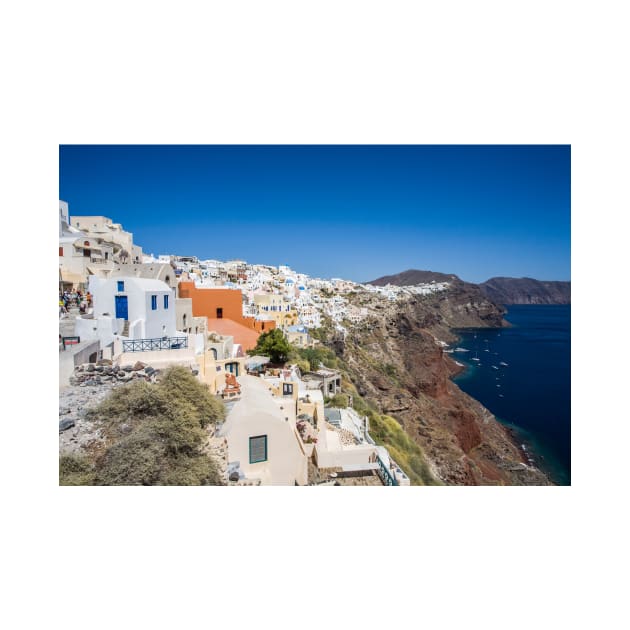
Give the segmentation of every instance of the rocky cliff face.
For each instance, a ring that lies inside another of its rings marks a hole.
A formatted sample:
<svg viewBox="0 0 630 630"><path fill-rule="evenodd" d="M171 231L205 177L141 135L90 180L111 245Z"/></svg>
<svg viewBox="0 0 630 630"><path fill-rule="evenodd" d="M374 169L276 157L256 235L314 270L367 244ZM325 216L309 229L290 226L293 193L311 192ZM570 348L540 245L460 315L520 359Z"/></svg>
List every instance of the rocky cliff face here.
<svg viewBox="0 0 630 630"><path fill-rule="evenodd" d="M571 304L571 282L541 281L529 278L513 278L495 277L479 285L483 294L493 301L499 304Z"/></svg>
<svg viewBox="0 0 630 630"><path fill-rule="evenodd" d="M514 485L546 485L550 483L543 473L527 464L527 459L514 442L505 428L478 402L460 390L450 379L460 369L450 355L444 352L440 341L453 342L456 338L451 329L461 327L494 327L503 325L503 310L485 298L476 286L460 282L447 291L430 296L420 296L382 305L382 313L350 328L344 339L337 339L334 345L359 393L382 412L394 417L423 450L434 475L446 484L465 485L509 484Z"/></svg>

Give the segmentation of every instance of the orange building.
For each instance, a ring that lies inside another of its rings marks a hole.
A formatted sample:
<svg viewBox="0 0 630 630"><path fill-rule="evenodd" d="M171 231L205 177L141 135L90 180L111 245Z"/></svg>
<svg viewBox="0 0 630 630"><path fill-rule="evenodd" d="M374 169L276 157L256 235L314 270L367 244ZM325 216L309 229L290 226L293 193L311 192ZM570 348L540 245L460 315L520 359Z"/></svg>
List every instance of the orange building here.
<svg viewBox="0 0 630 630"><path fill-rule="evenodd" d="M209 288L197 288L193 282L181 281L178 286L179 298L192 298L192 307L193 317L206 317L208 321L208 331L215 331L223 335L230 335L234 337L234 342L240 344L245 351L255 347L259 334L276 328L275 322L258 320L252 317L244 317L242 313L242 292L237 289Z"/></svg>

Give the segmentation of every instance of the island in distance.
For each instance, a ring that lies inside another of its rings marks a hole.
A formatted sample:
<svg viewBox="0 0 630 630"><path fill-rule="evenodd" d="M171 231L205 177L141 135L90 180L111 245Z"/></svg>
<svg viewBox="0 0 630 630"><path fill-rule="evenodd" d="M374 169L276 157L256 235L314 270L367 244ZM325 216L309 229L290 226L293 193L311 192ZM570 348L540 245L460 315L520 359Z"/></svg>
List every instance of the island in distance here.
<svg viewBox="0 0 630 630"><path fill-rule="evenodd" d="M571 283L567 281L544 281L528 278L494 277L482 283L476 285L487 298L497 304L571 304ZM400 273L381 277L368 283L377 286L384 286L388 284L398 286L412 286L432 282L448 282L473 286L473 283L464 282L454 274L448 274L437 272L411 269Z"/></svg>

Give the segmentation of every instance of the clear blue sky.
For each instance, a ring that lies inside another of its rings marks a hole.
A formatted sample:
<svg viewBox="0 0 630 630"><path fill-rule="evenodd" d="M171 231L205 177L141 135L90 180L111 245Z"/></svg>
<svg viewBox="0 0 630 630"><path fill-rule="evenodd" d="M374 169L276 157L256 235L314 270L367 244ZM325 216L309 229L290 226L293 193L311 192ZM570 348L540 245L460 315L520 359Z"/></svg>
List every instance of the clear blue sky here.
<svg viewBox="0 0 630 630"><path fill-rule="evenodd" d="M377 145L167 146L61 145L60 150L60 199L69 202L70 215L106 215L132 233L145 253L189 255L224 260L239 258L252 263L285 264L314 276L366 281L412 268L453 273L470 282L481 282L493 276L533 277L544 280L570 280L570 146L423 146Z"/></svg>

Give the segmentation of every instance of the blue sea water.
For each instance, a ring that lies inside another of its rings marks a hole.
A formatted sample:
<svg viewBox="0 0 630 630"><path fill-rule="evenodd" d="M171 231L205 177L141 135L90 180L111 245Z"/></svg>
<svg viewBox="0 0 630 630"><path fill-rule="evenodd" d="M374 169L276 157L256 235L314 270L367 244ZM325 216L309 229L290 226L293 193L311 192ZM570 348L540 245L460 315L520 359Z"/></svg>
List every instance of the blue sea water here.
<svg viewBox="0 0 630 630"><path fill-rule="evenodd" d="M558 485L571 485L571 380L570 305L509 305L506 319L512 324L512 328L492 329L470 329L457 331L460 340L452 346L466 349L470 352L453 352L452 357L466 366L466 370L453 379L460 388L481 402L502 422L510 427L532 456L535 464Z"/></svg>

